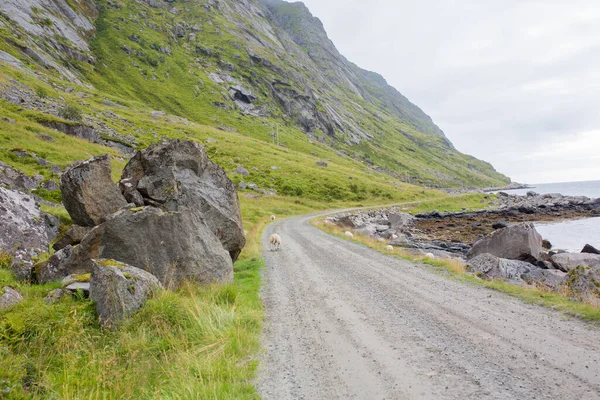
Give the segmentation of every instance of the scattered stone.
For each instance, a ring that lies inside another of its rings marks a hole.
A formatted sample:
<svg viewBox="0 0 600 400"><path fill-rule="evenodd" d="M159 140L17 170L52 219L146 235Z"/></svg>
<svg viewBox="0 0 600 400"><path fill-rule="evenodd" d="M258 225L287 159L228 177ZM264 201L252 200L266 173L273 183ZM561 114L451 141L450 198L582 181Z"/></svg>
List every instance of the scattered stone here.
<svg viewBox="0 0 600 400"><path fill-rule="evenodd" d="M70 263L73 254L73 250L72 246L66 246L66 247L56 252L47 260L39 263L35 265L35 274L38 283L44 284L46 283L60 280L71 274L80 273L85 273L86 271L79 266Z"/></svg>
<svg viewBox="0 0 600 400"><path fill-rule="evenodd" d="M11 269L15 278L20 281L26 282L30 282L34 280L34 263L31 254L25 250L18 250L13 258L10 269Z"/></svg>
<svg viewBox="0 0 600 400"><path fill-rule="evenodd" d="M522 223L498 230L494 232L490 235L476 242L468 253L466 258L470 259L482 254L489 253L497 257L515 260L520 260L532 258L539 259L542 253L542 238L532 223Z"/></svg>
<svg viewBox="0 0 600 400"><path fill-rule="evenodd" d="M238 188L241 190L245 190L246 189L248 185L244 182L243 181L238 184Z"/></svg>
<svg viewBox="0 0 600 400"><path fill-rule="evenodd" d="M116 185L112 181L110 159L108 155L104 155L70 165L61 176L61 187L63 198L63 203L76 225L92 227L101 223L105 217L124 207L128 204Z"/></svg>
<svg viewBox="0 0 600 400"><path fill-rule="evenodd" d="M23 296L16 290L5 285L2 289L2 295L0 295L0 310L6 309L15 305L19 304L23 300Z"/></svg>
<svg viewBox="0 0 600 400"><path fill-rule="evenodd" d="M39 133L35 136L39 139L49 142L54 142L55 140L53 137L43 133Z"/></svg>
<svg viewBox="0 0 600 400"><path fill-rule="evenodd" d="M509 222L507 221L498 221L493 224L492 223L492 228L496 230L506 228L509 226Z"/></svg>
<svg viewBox="0 0 600 400"><path fill-rule="evenodd" d="M246 176L250 175L250 172L245 168L241 166L238 166L234 171L235 174L238 174L242 176Z"/></svg>
<svg viewBox="0 0 600 400"><path fill-rule="evenodd" d="M44 302L47 304L53 304L59 301L66 293L63 289L54 289L44 298Z"/></svg>
<svg viewBox="0 0 600 400"><path fill-rule="evenodd" d="M325 162L319 161L315 163L317 164L315 165L322 167L328 167L328 164Z"/></svg>
<svg viewBox="0 0 600 400"><path fill-rule="evenodd" d="M141 308L148 298L163 287L155 276L141 269L112 260L102 260L93 260L90 282L90 298L96 302L96 307L100 322L104 329L116 329L122 321L130 316Z"/></svg>

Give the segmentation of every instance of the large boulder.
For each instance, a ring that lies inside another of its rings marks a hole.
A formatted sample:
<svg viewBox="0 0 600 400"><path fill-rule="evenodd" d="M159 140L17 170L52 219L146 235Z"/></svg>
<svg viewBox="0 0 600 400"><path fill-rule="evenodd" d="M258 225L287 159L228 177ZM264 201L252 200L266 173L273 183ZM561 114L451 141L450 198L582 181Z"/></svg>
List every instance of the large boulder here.
<svg viewBox="0 0 600 400"><path fill-rule="evenodd" d="M588 244L586 244L582 250L581 253L598 254L600 254L600 250L599 250L593 246Z"/></svg>
<svg viewBox="0 0 600 400"><path fill-rule="evenodd" d="M142 209L122 210L108 217L106 221L92 230L74 250L63 271L63 277L73 273L92 272L92 259L112 259L135 266L151 273L166 287L177 287L182 280L187 279L203 283L230 282L233 278L233 266L231 258L218 239L200 216L191 210L169 212L153 207L146 207Z"/></svg>
<svg viewBox="0 0 600 400"><path fill-rule="evenodd" d="M62 202L76 225L91 227L102 223L105 217L124 207L128 204L118 188L112 181L110 159L108 155L103 155L92 159L75 163L66 169L61 178Z"/></svg>
<svg viewBox="0 0 600 400"><path fill-rule="evenodd" d="M0 290L0 310L8 308L19 303L23 300L23 296L16 290L10 287L6 286Z"/></svg>
<svg viewBox="0 0 600 400"><path fill-rule="evenodd" d="M155 276L141 269L111 260L93 260L90 282L90 298L96 302L96 307L101 325L105 328L116 329L122 321L140 309L151 295L161 288L161 284Z"/></svg>
<svg viewBox="0 0 600 400"><path fill-rule="evenodd" d="M524 261L504 259L497 257L491 254L484 253L470 259L467 265L468 270L473 272L483 277L492 279L497 278L512 279L510 280L522 281L522 276L538 268Z"/></svg>
<svg viewBox="0 0 600 400"><path fill-rule="evenodd" d="M561 254L556 254L551 257L550 260L555 267L561 271L568 272L576 267L581 266L600 267L600 255L596 254L584 253L559 253Z"/></svg>
<svg viewBox="0 0 600 400"><path fill-rule="evenodd" d="M0 187L0 251L14 255L20 250L25 250L34 255L48 250L49 243L55 236L51 225L55 223L45 216L41 211L39 205L32 196L21 192Z"/></svg>
<svg viewBox="0 0 600 400"><path fill-rule="evenodd" d="M204 149L195 142L172 140L150 146L145 150L138 152L129 162L123 171L121 188L128 201L139 203L141 200L146 205L157 207L164 211L188 212L194 214L206 224L230 254L232 261L236 260L246 242L242 222L236 188L222 168L210 161Z"/></svg>
<svg viewBox="0 0 600 400"><path fill-rule="evenodd" d="M514 260L523 260L540 259L543 251L542 244L542 237L536 230L532 223L522 223L498 230L476 242L468 253L466 258L470 259L482 254L488 253L496 256L502 258Z"/></svg>
<svg viewBox="0 0 600 400"><path fill-rule="evenodd" d="M540 284L544 286L549 289L554 290L558 289L563 283L567 274L561 271L552 269L532 268L530 271L521 275L522 279L529 284Z"/></svg>

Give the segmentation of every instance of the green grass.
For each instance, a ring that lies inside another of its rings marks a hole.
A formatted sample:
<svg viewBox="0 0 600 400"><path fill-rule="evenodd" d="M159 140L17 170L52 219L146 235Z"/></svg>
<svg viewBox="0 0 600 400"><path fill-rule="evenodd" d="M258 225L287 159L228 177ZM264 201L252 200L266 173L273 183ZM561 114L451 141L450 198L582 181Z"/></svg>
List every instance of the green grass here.
<svg viewBox="0 0 600 400"><path fill-rule="evenodd" d="M328 233L339 237L368 247L392 257L396 257L417 263L433 266L435 270L442 273L450 279L454 279L469 284L483 286L518 298L525 302L538 305L559 311L571 316L600 325L600 308L592 305L574 300L561 293L551 292L545 288L515 285L507 281L497 280L483 280L467 272L466 265L462 261L455 259L429 259L423 256L418 257L395 247L393 254L386 250L387 243L378 241L371 237L355 233L353 238L349 238L344 235L345 230L334 225L324 223L324 217L313 219L312 224L318 228Z"/></svg>

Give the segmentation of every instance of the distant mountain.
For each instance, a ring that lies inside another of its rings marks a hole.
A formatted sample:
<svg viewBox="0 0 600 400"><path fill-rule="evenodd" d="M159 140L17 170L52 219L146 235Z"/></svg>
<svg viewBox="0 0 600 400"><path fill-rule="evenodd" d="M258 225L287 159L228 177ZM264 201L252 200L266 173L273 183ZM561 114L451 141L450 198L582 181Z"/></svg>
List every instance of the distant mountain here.
<svg viewBox="0 0 600 400"><path fill-rule="evenodd" d="M495 186L510 182L489 164L458 152L431 118L378 75L360 68L341 55L328 37L321 21L313 16L303 3L289 3L279 0L4 0L0 6L0 62L18 68L33 68L36 72L20 81L30 85L35 79L93 87L108 97L176 115L196 123L237 131L269 142L280 131L280 141L304 136L307 143L324 144L344 155L398 179L435 187ZM126 127L103 132L114 140L133 143ZM311 154L312 146L294 145L290 139L291 149ZM139 131L137 143L152 140Z"/></svg>

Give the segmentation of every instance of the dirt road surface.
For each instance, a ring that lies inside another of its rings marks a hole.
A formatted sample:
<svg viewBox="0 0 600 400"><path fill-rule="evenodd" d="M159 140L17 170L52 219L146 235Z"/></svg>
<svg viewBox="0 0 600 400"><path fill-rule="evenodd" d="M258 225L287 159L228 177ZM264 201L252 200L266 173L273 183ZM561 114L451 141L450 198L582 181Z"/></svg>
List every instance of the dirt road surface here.
<svg viewBox="0 0 600 400"><path fill-rule="evenodd" d="M507 295L484 288L455 281L436 273L429 267L389 257L364 247L327 234L308 224L312 217L304 216L275 223L265 231L265 255L267 263L263 292L266 308L264 354L257 383L260 395L265 399L575 399L600 399L600 330L592 325L570 318L558 312L524 303ZM274 231L282 236L282 246L279 252L269 252L267 238Z"/></svg>

